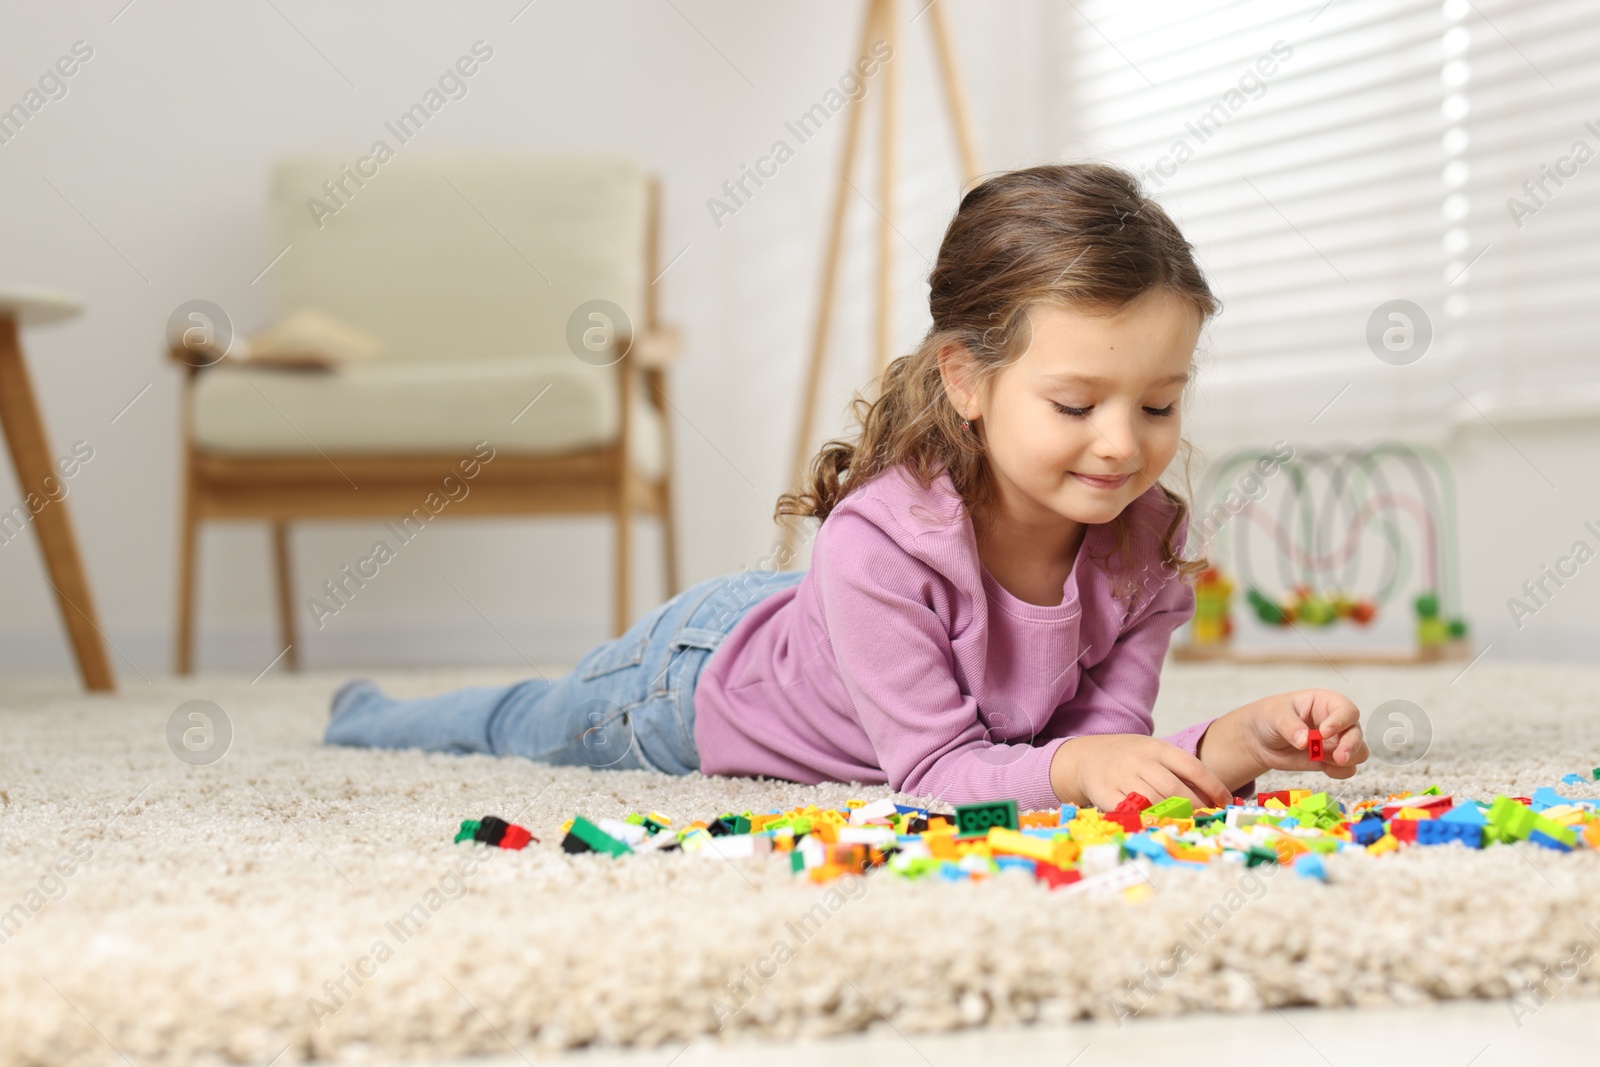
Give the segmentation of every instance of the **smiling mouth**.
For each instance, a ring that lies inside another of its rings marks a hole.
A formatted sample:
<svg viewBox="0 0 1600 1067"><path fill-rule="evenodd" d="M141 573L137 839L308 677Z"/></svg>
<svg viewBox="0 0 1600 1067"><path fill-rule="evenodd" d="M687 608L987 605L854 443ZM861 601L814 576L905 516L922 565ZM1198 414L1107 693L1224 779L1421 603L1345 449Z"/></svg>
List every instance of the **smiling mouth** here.
<svg viewBox="0 0 1600 1067"><path fill-rule="evenodd" d="M1077 472L1072 472L1074 477L1092 487L1107 490L1114 490L1122 487L1133 475L1129 474L1117 476L1095 476L1087 475Z"/></svg>

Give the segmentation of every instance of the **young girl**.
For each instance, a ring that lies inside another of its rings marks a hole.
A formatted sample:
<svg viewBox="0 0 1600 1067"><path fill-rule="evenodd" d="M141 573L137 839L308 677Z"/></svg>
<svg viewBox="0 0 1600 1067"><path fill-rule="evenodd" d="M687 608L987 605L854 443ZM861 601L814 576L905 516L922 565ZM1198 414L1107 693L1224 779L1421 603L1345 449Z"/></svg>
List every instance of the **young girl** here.
<svg viewBox="0 0 1600 1067"><path fill-rule="evenodd" d="M1187 506L1157 481L1181 448L1180 420L1199 332L1219 307L1178 228L1123 169L1083 162L1004 172L970 189L946 231L930 282L931 328L917 349L890 364L875 402L857 398L858 440L829 442L813 461L805 490L779 498L777 515L819 519L809 572L744 572L698 583L584 656L570 675L399 702L356 680L334 694L327 743L515 755L551 763L872 784L955 803L1014 798L1023 810L1070 803L1112 807L1129 791L1220 806L1271 767L1348 778L1367 755L1355 705L1325 689L1271 695L1163 739L1152 738L1152 709L1171 632L1193 614L1192 578L1204 561L1183 558ZM1324 736L1325 761L1313 764L1304 752L1310 727Z"/></svg>

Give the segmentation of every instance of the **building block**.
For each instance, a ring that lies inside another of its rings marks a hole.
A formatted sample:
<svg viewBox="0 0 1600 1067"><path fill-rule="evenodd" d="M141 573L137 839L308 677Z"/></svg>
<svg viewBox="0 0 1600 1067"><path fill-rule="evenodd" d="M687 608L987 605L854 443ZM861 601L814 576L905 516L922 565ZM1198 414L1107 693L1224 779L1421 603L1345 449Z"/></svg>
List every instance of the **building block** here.
<svg viewBox="0 0 1600 1067"><path fill-rule="evenodd" d="M579 816L574 818L571 828L562 842L563 851L574 853L593 851L605 853L615 857L633 852L628 844L612 837L586 818ZM694 833L704 834L705 830L698 830Z"/></svg>
<svg viewBox="0 0 1600 1067"><path fill-rule="evenodd" d="M461 823L460 828L454 839L455 843L474 841L480 824L478 820L466 820Z"/></svg>
<svg viewBox="0 0 1600 1067"><path fill-rule="evenodd" d="M509 825L506 821L491 815L487 815L480 818L478 830L474 836L474 840L490 845L498 845Z"/></svg>
<svg viewBox="0 0 1600 1067"><path fill-rule="evenodd" d="M963 834L986 834L990 828L997 826L1012 830L1020 830L1017 806L1015 799L995 802L961 805L956 805L955 822L959 832Z"/></svg>
<svg viewBox="0 0 1600 1067"><path fill-rule="evenodd" d="M1470 848L1481 848L1483 844L1483 825L1463 821L1451 821L1440 819L1428 819L1417 822L1415 830L1415 842L1420 845L1435 845L1458 841Z"/></svg>
<svg viewBox="0 0 1600 1067"><path fill-rule="evenodd" d="M1034 865L1034 876L1036 880L1046 883L1052 890L1075 883L1081 880L1083 876L1080 870L1074 869L1064 869L1048 862L1039 862Z"/></svg>
<svg viewBox="0 0 1600 1067"><path fill-rule="evenodd" d="M1169 797L1143 810L1142 814L1158 819L1193 819L1193 809L1192 804L1186 797Z"/></svg>
<svg viewBox="0 0 1600 1067"><path fill-rule="evenodd" d="M1312 729L1308 731L1307 746L1307 757L1310 761L1319 762L1324 759L1323 746L1323 737L1319 730Z"/></svg>
<svg viewBox="0 0 1600 1067"><path fill-rule="evenodd" d="M518 850L523 849L531 842L537 841L526 828L511 823L507 828L498 845L503 849Z"/></svg>
<svg viewBox="0 0 1600 1067"><path fill-rule="evenodd" d="M992 852L998 854L1013 854L1047 862L1051 861L1054 854L1054 847L1050 841L998 826L989 829L986 839Z"/></svg>

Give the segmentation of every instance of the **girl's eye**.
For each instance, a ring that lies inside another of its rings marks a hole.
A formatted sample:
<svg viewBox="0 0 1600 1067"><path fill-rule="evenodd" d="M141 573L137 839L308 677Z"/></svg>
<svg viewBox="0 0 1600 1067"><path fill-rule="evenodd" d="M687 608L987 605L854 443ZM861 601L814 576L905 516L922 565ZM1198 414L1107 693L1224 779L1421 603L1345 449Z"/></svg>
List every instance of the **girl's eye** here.
<svg viewBox="0 0 1600 1067"><path fill-rule="evenodd" d="M1072 407L1063 405L1052 400L1051 402L1054 408L1059 412L1066 415L1080 417L1088 414L1092 407Z"/></svg>
<svg viewBox="0 0 1600 1067"><path fill-rule="evenodd" d="M1153 416L1166 417L1175 414L1176 404L1174 403L1158 409L1149 407L1144 408L1145 412Z"/></svg>

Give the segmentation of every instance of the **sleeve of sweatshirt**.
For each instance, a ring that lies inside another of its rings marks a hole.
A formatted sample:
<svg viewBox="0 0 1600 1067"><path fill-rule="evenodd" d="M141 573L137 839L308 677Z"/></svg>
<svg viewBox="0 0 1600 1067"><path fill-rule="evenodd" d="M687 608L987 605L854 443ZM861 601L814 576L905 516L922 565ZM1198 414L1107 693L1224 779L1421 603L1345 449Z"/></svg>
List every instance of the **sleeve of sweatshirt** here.
<svg viewBox="0 0 1600 1067"><path fill-rule="evenodd" d="M1050 785L1049 767L1060 739L1038 746L994 743L988 739L973 697L960 691L946 622L932 607L931 589L942 580L933 568L906 552L885 530L859 513L843 510L828 517L833 528L818 590L830 642L845 687L891 788L912 794L934 796L955 804L1013 798L1023 810L1052 808L1061 804Z"/></svg>
<svg viewBox="0 0 1600 1067"><path fill-rule="evenodd" d="M1193 616L1194 598L1192 587L1175 579L1167 580L1143 615L1120 634L1107 657L1083 673L1077 692L1067 705L1083 713L1084 733L1154 733L1152 712L1159 690L1160 674L1173 632ZM1204 734L1215 718L1202 721L1161 739L1194 755ZM1245 798L1254 795L1254 780L1236 792Z"/></svg>

